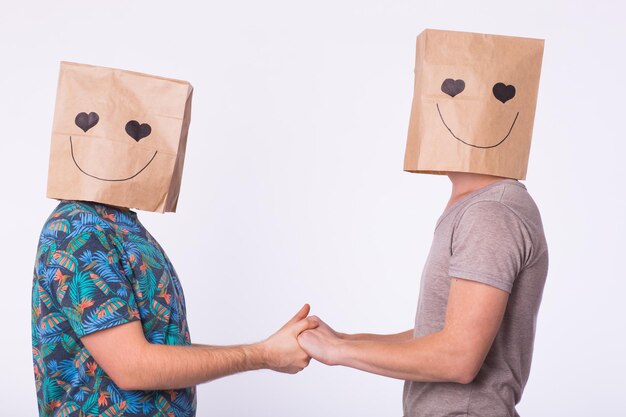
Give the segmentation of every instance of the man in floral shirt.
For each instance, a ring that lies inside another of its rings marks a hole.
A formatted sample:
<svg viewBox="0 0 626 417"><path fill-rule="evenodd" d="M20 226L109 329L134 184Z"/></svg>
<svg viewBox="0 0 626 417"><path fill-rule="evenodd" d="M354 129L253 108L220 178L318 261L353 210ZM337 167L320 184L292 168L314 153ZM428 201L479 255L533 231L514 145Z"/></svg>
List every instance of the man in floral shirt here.
<svg viewBox="0 0 626 417"><path fill-rule="evenodd" d="M265 368L294 374L307 366L310 359L297 343L297 336L303 331L318 325L307 317L310 307L306 304L283 328L263 342L250 345L216 347L192 344L187 324L185 302L179 277L162 249L129 208L161 212L174 212L177 204L190 117L192 86L186 82L116 69L71 63L61 63L51 148L47 196L61 201L44 225L39 241L34 273L32 301L32 333L34 368L40 417L139 416L193 417L196 413L195 385L234 373Z"/></svg>
<svg viewBox="0 0 626 417"><path fill-rule="evenodd" d="M171 345L190 345L183 293L175 270L158 244L141 224L134 212L83 202L62 202L54 211L44 226L40 237L33 289L33 348L39 407L41 415L68 415L79 410L85 415L115 414L139 415L176 410L175 415L192 415L195 409L195 393L193 388L168 391L124 392L97 363L81 341L83 337L98 331L140 319L144 335L149 342Z"/></svg>
<svg viewBox="0 0 626 417"><path fill-rule="evenodd" d="M263 343L245 346L219 347L192 345L187 324L183 292L176 272L160 246L142 225L133 211L89 202L62 201L44 224L39 243L33 281L32 319L34 367L40 416L194 416L196 408L194 385L232 373L263 368L293 373L305 368L310 358L299 349L295 336L315 324L304 319L309 311L307 305L282 329Z"/></svg>

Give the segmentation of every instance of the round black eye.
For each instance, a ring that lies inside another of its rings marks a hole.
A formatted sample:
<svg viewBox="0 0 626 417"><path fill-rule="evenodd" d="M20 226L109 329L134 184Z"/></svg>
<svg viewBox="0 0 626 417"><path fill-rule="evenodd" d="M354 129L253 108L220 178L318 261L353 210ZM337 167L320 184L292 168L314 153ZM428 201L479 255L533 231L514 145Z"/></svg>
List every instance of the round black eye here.
<svg viewBox="0 0 626 417"><path fill-rule="evenodd" d="M494 85L492 90L494 95L497 99L503 103L505 103L514 97L516 93L516 88L512 85L506 85L500 82Z"/></svg>
<svg viewBox="0 0 626 417"><path fill-rule="evenodd" d="M82 113L78 113L75 119L75 124L85 132L86 132L97 124L99 120L99 117L97 113L91 112L88 114L84 112L80 112Z"/></svg>
<svg viewBox="0 0 626 417"><path fill-rule="evenodd" d="M441 90L449 96L454 97L462 92L465 88L465 84L464 80L460 79L456 80L448 78L449 79L445 79L441 86Z"/></svg>
<svg viewBox="0 0 626 417"><path fill-rule="evenodd" d="M126 124L125 129L126 133L133 138L137 142L143 138L148 136L151 132L151 128L149 124L145 123L141 124L135 120L131 120Z"/></svg>

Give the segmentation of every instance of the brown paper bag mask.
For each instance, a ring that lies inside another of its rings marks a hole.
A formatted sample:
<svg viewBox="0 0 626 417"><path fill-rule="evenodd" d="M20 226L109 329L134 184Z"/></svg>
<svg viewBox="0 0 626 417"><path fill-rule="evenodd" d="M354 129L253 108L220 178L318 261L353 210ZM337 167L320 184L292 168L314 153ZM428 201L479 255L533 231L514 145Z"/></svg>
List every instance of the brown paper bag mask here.
<svg viewBox="0 0 626 417"><path fill-rule="evenodd" d="M468 172L520 179L525 179L530 148L543 51L544 40L427 29L418 36L417 44L414 93L404 165L404 171L441 174L447 172Z"/></svg>
<svg viewBox="0 0 626 417"><path fill-rule="evenodd" d="M175 212L178 200L191 112L192 87L188 82L158 77L116 69L62 62L60 71L52 135L47 194L49 198L91 201L124 207L160 212Z"/></svg>

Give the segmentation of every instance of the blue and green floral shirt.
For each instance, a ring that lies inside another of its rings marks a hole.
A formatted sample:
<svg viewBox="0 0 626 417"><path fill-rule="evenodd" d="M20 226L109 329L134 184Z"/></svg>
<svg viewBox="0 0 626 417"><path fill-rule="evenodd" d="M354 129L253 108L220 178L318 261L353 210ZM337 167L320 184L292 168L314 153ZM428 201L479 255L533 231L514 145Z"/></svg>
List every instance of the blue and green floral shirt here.
<svg viewBox="0 0 626 417"><path fill-rule="evenodd" d="M157 391L125 391L120 389L97 363L79 339L87 334L140 319L147 341L154 344L190 345L183 292L175 270L160 246L141 224L133 211L88 202L62 201L46 222L40 236L34 273L32 301L32 344L39 415L48 417L137 416L193 417L196 410L195 387L179 390Z"/></svg>

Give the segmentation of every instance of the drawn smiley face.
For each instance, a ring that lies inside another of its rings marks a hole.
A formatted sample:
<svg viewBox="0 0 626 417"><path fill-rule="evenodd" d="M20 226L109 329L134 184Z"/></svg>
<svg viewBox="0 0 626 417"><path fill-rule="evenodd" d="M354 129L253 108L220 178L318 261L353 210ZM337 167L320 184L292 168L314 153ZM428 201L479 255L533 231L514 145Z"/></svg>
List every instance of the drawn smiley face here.
<svg viewBox="0 0 626 417"><path fill-rule="evenodd" d="M70 151L72 159L77 168L84 174L92 178L104 181L110 181L115 182L126 181L136 177L148 167L153 161L159 151L155 150L151 158L147 161L143 167L133 174L129 176L121 178L105 178L91 174L85 168L81 167L76 157L72 137L69 137L70 145ZM128 135L137 142L151 134L152 130L150 125L146 123L141 124L135 120L131 120L125 125L125 130ZM75 124L85 133L99 123L100 119L98 114L94 112L87 113L82 111L75 118Z"/></svg>
<svg viewBox="0 0 626 417"><path fill-rule="evenodd" d="M519 111L515 115L509 129L503 136L495 139L488 145L476 145L473 140L460 138L446 122L442 113L439 103L435 103L442 123L454 138L464 144L475 148L486 149L494 148L502 144L510 135L519 116ZM516 88L512 85L507 85L501 82L497 82L492 88L493 96L504 105L510 100L514 98L516 94ZM461 79L456 79L446 78L441 85L441 91L452 98L454 98L465 90L465 81Z"/></svg>

